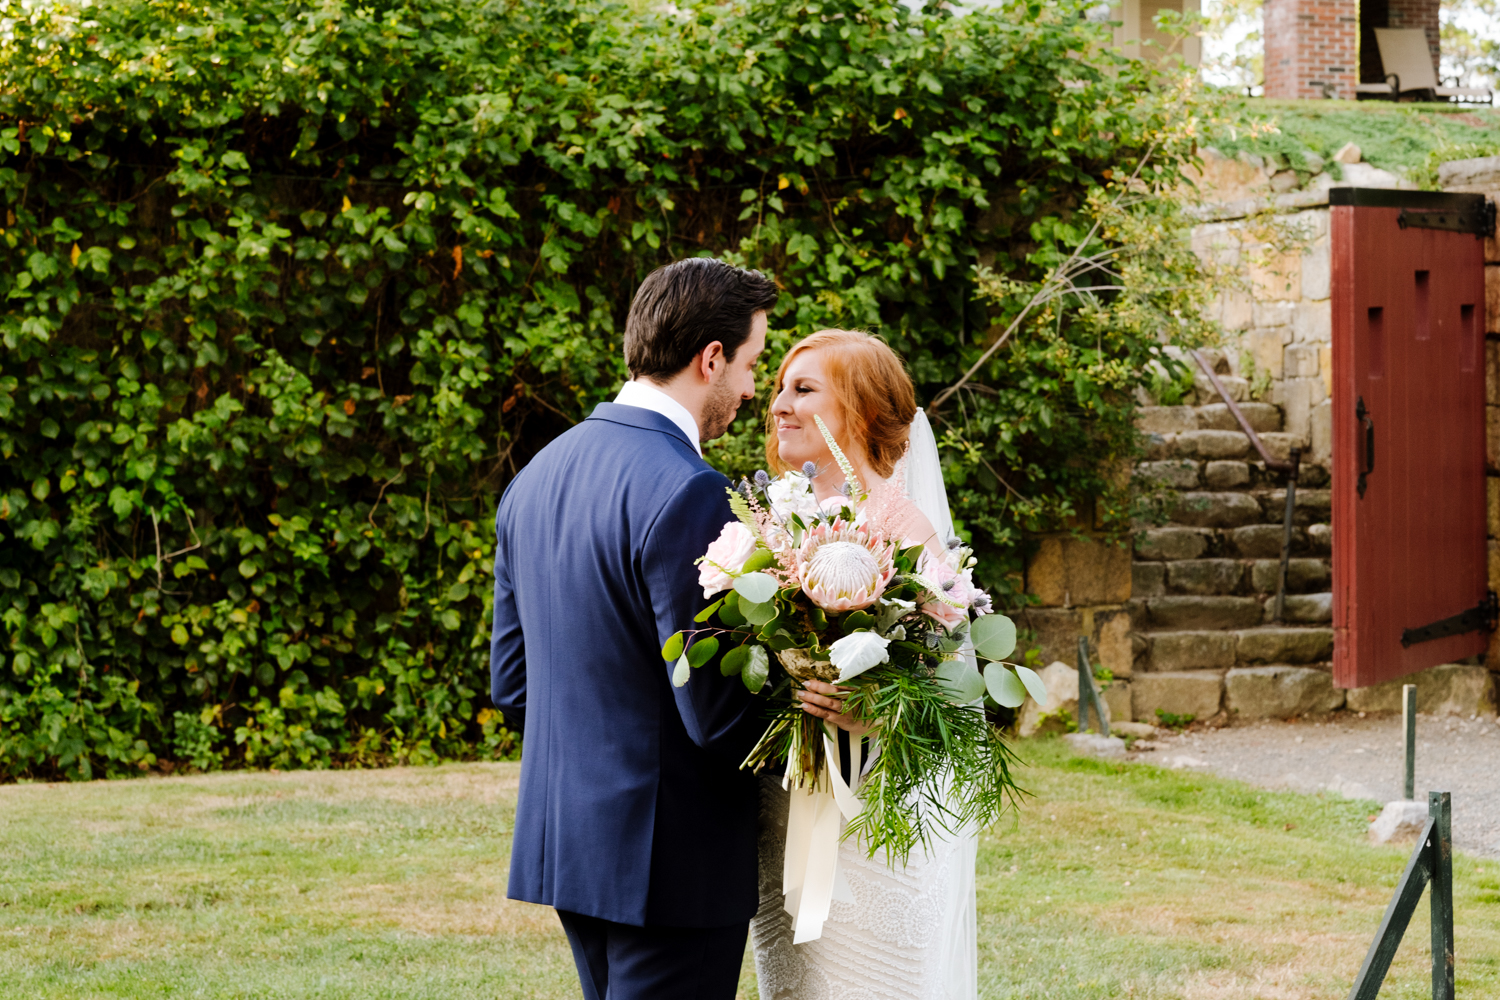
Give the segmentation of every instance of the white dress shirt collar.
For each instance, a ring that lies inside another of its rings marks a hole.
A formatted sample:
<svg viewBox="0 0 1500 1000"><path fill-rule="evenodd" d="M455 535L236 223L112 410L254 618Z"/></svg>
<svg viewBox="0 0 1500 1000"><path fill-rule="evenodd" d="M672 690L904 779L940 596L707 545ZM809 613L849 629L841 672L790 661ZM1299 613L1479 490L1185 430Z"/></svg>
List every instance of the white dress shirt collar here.
<svg viewBox="0 0 1500 1000"><path fill-rule="evenodd" d="M654 411L666 417L682 430L701 458L702 454L697 423L687 409L667 394L643 381L627 381L615 399L616 404L636 407Z"/></svg>

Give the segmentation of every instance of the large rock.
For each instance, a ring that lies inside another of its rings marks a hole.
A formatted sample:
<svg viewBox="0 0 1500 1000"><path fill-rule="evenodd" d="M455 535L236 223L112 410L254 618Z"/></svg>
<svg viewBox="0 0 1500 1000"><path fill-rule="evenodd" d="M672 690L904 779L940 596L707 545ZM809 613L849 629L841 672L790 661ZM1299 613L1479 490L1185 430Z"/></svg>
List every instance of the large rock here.
<svg viewBox="0 0 1500 1000"><path fill-rule="evenodd" d="M1306 532L1307 543L1310 550L1323 554L1331 554L1332 548L1332 534L1331 525L1324 523L1315 523L1307 527Z"/></svg>
<svg viewBox="0 0 1500 1000"><path fill-rule="evenodd" d="M1331 674L1315 669L1283 665L1237 668L1229 670L1225 678L1225 704L1227 709L1242 718L1279 718L1333 712L1344 704L1344 692L1333 687Z"/></svg>
<svg viewBox="0 0 1500 1000"><path fill-rule="evenodd" d="M1429 808L1426 803L1410 800L1397 800L1387 804L1370 826L1368 836L1373 843L1381 844L1412 843L1421 835L1429 818Z"/></svg>
<svg viewBox="0 0 1500 1000"><path fill-rule="evenodd" d="M1404 684L1413 683L1417 689L1417 708L1419 713L1443 715L1494 715L1496 711L1494 681L1487 667L1452 664L1436 666L1409 676L1364 688L1350 689L1347 693L1347 707L1353 711L1373 711L1396 712L1401 710L1401 689Z"/></svg>
<svg viewBox="0 0 1500 1000"><path fill-rule="evenodd" d="M1107 759L1119 759L1125 757L1126 751L1124 739L1114 735L1108 736L1093 732L1067 733L1063 738L1077 753Z"/></svg>
<svg viewBox="0 0 1500 1000"><path fill-rule="evenodd" d="M1173 460L1145 462L1140 464L1139 471L1145 478L1159 481L1176 490L1197 489L1200 485L1200 476L1198 463L1183 458Z"/></svg>
<svg viewBox="0 0 1500 1000"><path fill-rule="evenodd" d="M1230 559L1195 559L1166 563L1168 589L1173 592L1199 595L1222 594L1232 594L1238 591L1245 575L1243 563Z"/></svg>
<svg viewBox="0 0 1500 1000"><path fill-rule="evenodd" d="M1112 729L1118 723L1129 724L1133 714L1130 689L1131 681L1115 680L1104 686L1100 693L1105 705L1105 713L1111 724Z"/></svg>
<svg viewBox="0 0 1500 1000"><path fill-rule="evenodd" d="M1178 496L1171 519L1183 525L1202 527L1232 528L1261 521L1263 517L1261 506L1250 494L1235 492L1183 492Z"/></svg>
<svg viewBox="0 0 1500 1000"><path fill-rule="evenodd" d="M1254 627L1263 620L1263 609L1260 600L1252 597L1210 596L1174 596L1170 595L1146 600L1146 620L1152 629L1173 630L1227 629Z"/></svg>
<svg viewBox="0 0 1500 1000"><path fill-rule="evenodd" d="M1199 426L1197 412L1190 406L1145 406L1138 409L1135 422L1138 429L1145 433L1174 434L1198 430Z"/></svg>
<svg viewBox="0 0 1500 1000"><path fill-rule="evenodd" d="M1238 404L1240 410L1255 431L1262 433L1280 431L1282 419L1280 410L1272 404L1255 402ZM1219 430L1240 432L1239 425L1225 403L1220 403L1197 408L1198 427L1205 430Z"/></svg>
<svg viewBox="0 0 1500 1000"><path fill-rule="evenodd" d="M1315 628L1272 628L1247 629L1238 633L1237 656L1239 662L1246 664L1301 664L1327 661L1331 659L1333 650L1333 633L1331 629Z"/></svg>
<svg viewBox="0 0 1500 1000"><path fill-rule="evenodd" d="M1329 586L1331 581L1331 568L1326 560L1313 558L1292 558L1288 562L1287 591L1301 593L1323 590ZM1277 590L1280 567L1280 559L1264 559L1251 564L1251 582L1254 590L1261 593L1273 593Z"/></svg>
<svg viewBox="0 0 1500 1000"><path fill-rule="evenodd" d="M1246 457L1250 448L1247 437L1240 431L1200 430L1179 433L1176 438L1176 450L1180 456L1203 459L1233 459Z"/></svg>
<svg viewBox="0 0 1500 1000"><path fill-rule="evenodd" d="M1238 555L1248 558L1280 558L1283 541L1283 527L1279 524L1253 524L1237 528L1227 533L1227 537L1231 546ZM1294 551L1301 542L1303 535L1302 529L1293 527L1293 541Z"/></svg>
<svg viewBox="0 0 1500 1000"><path fill-rule="evenodd" d="M1127 548L1088 538L1054 535L1041 539L1026 568L1026 590L1037 597L1043 606L1062 606L1122 603L1130 598L1131 576L1131 554Z"/></svg>
<svg viewBox="0 0 1500 1000"><path fill-rule="evenodd" d="M1438 165L1438 176L1440 187L1445 190L1472 190L1482 192L1500 188L1500 156L1485 157L1447 161Z"/></svg>
<svg viewBox="0 0 1500 1000"><path fill-rule="evenodd" d="M1046 703L1039 705L1029 697L1023 704L1018 725L1019 734L1024 737L1034 735L1046 728L1065 728L1063 716L1066 712L1066 721L1078 722L1079 679L1077 669L1059 661L1055 661L1037 671L1048 692ZM1105 701L1105 717L1110 718L1109 702Z"/></svg>
<svg viewBox="0 0 1500 1000"><path fill-rule="evenodd" d="M1189 672L1140 674L1131 683L1133 716L1138 720L1156 722L1158 710L1178 716L1191 716L1196 719L1207 719L1219 713L1224 681L1218 671L1194 671Z"/></svg>
<svg viewBox="0 0 1500 1000"><path fill-rule="evenodd" d="M1151 645L1149 662L1150 670L1157 672L1174 672L1210 668L1225 668L1233 666L1236 661L1237 638L1233 632L1215 631L1152 632L1148 637Z"/></svg>
<svg viewBox="0 0 1500 1000"><path fill-rule="evenodd" d="M1135 543L1135 553L1138 558L1150 560L1181 560L1196 559L1206 551L1209 541L1209 533L1197 529L1169 527L1145 530L1137 535Z"/></svg>

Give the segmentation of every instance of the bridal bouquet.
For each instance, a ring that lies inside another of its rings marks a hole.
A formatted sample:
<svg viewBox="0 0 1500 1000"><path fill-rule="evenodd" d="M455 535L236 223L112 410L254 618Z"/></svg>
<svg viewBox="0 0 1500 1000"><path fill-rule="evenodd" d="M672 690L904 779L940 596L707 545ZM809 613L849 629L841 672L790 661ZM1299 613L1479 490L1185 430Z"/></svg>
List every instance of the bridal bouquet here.
<svg viewBox="0 0 1500 1000"><path fill-rule="evenodd" d="M773 479L763 472L729 492L736 520L729 522L698 563L706 598L722 595L695 618L698 627L677 632L663 646L663 658L676 662L672 681L679 686L725 647L719 669L769 698L771 722L743 766L758 769L771 761L785 759L787 787L818 791L843 782L829 772L822 721L804 712L794 692L803 680L816 679L845 686L844 710L868 722L877 748L859 790L860 812L850 820L845 836L862 835L872 856L881 849L904 862L913 846L929 843L940 827L948 832L993 821L1014 797L1010 752L977 703L987 694L1002 706L1017 707L1029 692L1041 702L1047 694L1035 672L1003 661L1015 648L1015 627L1007 617L992 613L990 596L973 584L971 551L953 540L938 554L919 546L904 547L886 526L892 502L866 495L850 464L820 419L816 420L846 479L841 495L819 504L812 493L812 467Z"/></svg>

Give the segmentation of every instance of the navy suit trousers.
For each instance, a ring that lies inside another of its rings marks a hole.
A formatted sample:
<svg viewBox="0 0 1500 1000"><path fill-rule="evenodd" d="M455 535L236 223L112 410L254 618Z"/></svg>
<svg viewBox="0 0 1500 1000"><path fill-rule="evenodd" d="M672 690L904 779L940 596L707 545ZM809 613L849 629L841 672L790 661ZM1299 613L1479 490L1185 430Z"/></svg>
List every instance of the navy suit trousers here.
<svg viewBox="0 0 1500 1000"><path fill-rule="evenodd" d="M720 928L684 928L638 927L561 910L558 914L571 945L585 1000L734 1000L748 932L748 922Z"/></svg>

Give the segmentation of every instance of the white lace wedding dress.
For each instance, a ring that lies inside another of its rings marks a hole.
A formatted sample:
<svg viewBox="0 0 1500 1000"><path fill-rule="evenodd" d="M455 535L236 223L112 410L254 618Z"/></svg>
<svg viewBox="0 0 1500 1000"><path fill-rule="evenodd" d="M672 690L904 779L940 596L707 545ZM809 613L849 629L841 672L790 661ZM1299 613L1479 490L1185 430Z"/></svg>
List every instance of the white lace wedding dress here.
<svg viewBox="0 0 1500 1000"><path fill-rule="evenodd" d="M750 926L761 1000L976 1000L977 966L975 874L977 836L971 831L934 843L929 851L913 850L906 864L890 867L883 852L870 857L863 843L853 838L840 844L838 862L855 901L832 903L820 939L794 946L792 919L783 906L783 862L789 798L778 777L762 776L760 788L759 909ZM953 530L934 444L925 416L919 410L907 455L892 482L902 484L908 497L944 539Z"/></svg>

